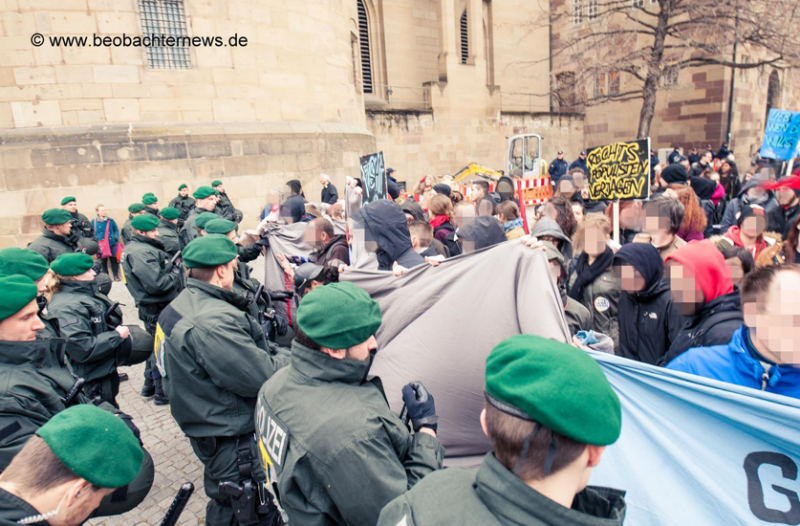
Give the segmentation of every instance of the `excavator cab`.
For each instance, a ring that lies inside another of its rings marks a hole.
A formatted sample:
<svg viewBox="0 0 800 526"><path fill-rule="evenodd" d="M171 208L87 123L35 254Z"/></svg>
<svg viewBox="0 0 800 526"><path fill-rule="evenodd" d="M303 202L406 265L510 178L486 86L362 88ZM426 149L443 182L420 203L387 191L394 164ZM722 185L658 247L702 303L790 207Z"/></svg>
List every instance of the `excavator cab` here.
<svg viewBox="0 0 800 526"><path fill-rule="evenodd" d="M516 178L525 178L540 177L546 174L542 170L541 148L542 144L542 137L537 134L526 134L508 137L507 174Z"/></svg>

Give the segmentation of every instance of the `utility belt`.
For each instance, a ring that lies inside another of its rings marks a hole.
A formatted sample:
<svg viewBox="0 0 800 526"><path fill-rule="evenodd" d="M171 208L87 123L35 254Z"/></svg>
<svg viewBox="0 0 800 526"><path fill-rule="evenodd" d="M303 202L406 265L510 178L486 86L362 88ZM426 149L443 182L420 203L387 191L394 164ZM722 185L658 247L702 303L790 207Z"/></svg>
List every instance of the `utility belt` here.
<svg viewBox="0 0 800 526"><path fill-rule="evenodd" d="M194 439L203 455L211 456L215 454L221 441L235 441L237 452L238 482L224 481L219 483L219 493L230 498L235 516L239 524L243 526L279 526L284 524L280 512L275 505L273 496L265 486L265 481L255 480L253 474L254 463L259 461L253 454L254 434L248 434L235 437L206 437Z"/></svg>

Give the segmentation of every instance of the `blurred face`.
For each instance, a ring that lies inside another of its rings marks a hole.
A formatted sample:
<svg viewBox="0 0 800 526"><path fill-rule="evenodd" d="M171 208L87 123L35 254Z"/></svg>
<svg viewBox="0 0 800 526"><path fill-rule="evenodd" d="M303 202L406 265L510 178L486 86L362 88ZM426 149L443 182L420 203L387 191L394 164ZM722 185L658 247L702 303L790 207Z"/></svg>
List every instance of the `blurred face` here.
<svg viewBox="0 0 800 526"><path fill-rule="evenodd" d="M214 189L221 193L223 193L225 192L224 185L219 185Z"/></svg>
<svg viewBox="0 0 800 526"><path fill-rule="evenodd" d="M271 205L275 205L280 204L280 195L277 191L273 191L269 193L267 202Z"/></svg>
<svg viewBox="0 0 800 526"><path fill-rule="evenodd" d="M75 201L71 201L62 207L71 213L73 213L77 211L77 204Z"/></svg>
<svg viewBox="0 0 800 526"><path fill-rule="evenodd" d="M558 186L561 194L566 197L571 197L575 191L575 187L571 181L565 180L567 181L561 180Z"/></svg>
<svg viewBox="0 0 800 526"><path fill-rule="evenodd" d="M555 260L549 260L549 268L550 274L555 283L559 283L562 276L563 270L559 262Z"/></svg>
<svg viewBox="0 0 800 526"><path fill-rule="evenodd" d="M326 178L321 176L319 178L319 182L323 187L327 186L328 182Z"/></svg>
<svg viewBox="0 0 800 526"><path fill-rule="evenodd" d="M621 228L626 229L636 230L640 227L642 220L642 210L635 204L620 210L620 224Z"/></svg>
<svg viewBox="0 0 800 526"><path fill-rule="evenodd" d="M556 207L550 203L547 203L545 206L543 215L544 217L548 217L554 220L557 220L558 216L558 211Z"/></svg>
<svg viewBox="0 0 800 526"><path fill-rule="evenodd" d="M723 162L720 168L722 174L726 174L727 175L732 169L729 163L725 162Z"/></svg>
<svg viewBox="0 0 800 526"><path fill-rule="evenodd" d="M472 223L476 215L475 207L467 206L460 206L456 208L454 220L458 228L462 228Z"/></svg>
<svg viewBox="0 0 800 526"><path fill-rule="evenodd" d="M719 182L720 178L720 174L716 172L714 172L709 175L709 179L712 180Z"/></svg>
<svg viewBox="0 0 800 526"><path fill-rule="evenodd" d="M97 274L92 268L84 273L73 277L72 279L76 281L87 282L93 281Z"/></svg>
<svg viewBox="0 0 800 526"><path fill-rule="evenodd" d="M183 189L179 190L179 195L183 197L187 197L188 195L188 188L181 188Z"/></svg>
<svg viewBox="0 0 800 526"><path fill-rule="evenodd" d="M303 235L304 241L311 246L317 249L322 249L329 240L327 236L324 232L318 231L314 225L310 225L304 230Z"/></svg>
<svg viewBox="0 0 800 526"><path fill-rule="evenodd" d="M577 191L578 190L582 189L585 187L586 181L584 174L575 172L573 175L574 185Z"/></svg>
<svg viewBox="0 0 800 526"><path fill-rule="evenodd" d="M765 231L766 227L766 220L762 217L755 216L753 217L749 217L744 220L740 228L741 232L751 237L757 237L761 235Z"/></svg>
<svg viewBox="0 0 800 526"><path fill-rule="evenodd" d="M642 291L645 286L645 280L641 273L632 266L630 265L622 265L617 267L616 271L619 277L622 290L632 293Z"/></svg>
<svg viewBox="0 0 800 526"><path fill-rule="evenodd" d="M755 303L748 303L743 306L745 324L754 330L757 341L770 352L777 363L799 365L800 361L800 274L796 271L785 271L777 273L769 290L759 297Z"/></svg>
<svg viewBox="0 0 800 526"><path fill-rule="evenodd" d="M480 185L473 184L471 187L471 193L473 202L475 202L486 197L484 190Z"/></svg>
<svg viewBox="0 0 800 526"><path fill-rule="evenodd" d="M739 285L744 277L744 271L741 260L737 256L729 259L725 260L725 263L729 273L732 281L734 285Z"/></svg>
<svg viewBox="0 0 800 526"><path fill-rule="evenodd" d="M107 211L105 207L100 207L97 209L97 213L100 218L106 218L108 214L107 215Z"/></svg>
<svg viewBox="0 0 800 526"><path fill-rule="evenodd" d="M563 153L559 153L558 152L557 157L559 160L563 159Z"/></svg>
<svg viewBox="0 0 800 526"><path fill-rule="evenodd" d="M70 235L72 226L71 227L71 222L67 222L61 225L51 225L51 231L57 235L66 237Z"/></svg>
<svg viewBox="0 0 800 526"><path fill-rule="evenodd" d="M782 206L789 206L794 204L798 199L795 193L792 189L784 188L779 188L774 191L777 199Z"/></svg>
<svg viewBox="0 0 800 526"><path fill-rule="evenodd" d="M606 244L609 238L609 236L600 228L596 226L587 227L584 232L585 239L584 240L584 251L590 256L596 257L604 253L607 246Z"/></svg>
<svg viewBox="0 0 800 526"><path fill-rule="evenodd" d="M653 245L658 248L666 245L672 240L673 234L670 234L669 229L669 219L658 215L652 215L648 214L645 219L645 231L651 236Z"/></svg>
<svg viewBox="0 0 800 526"><path fill-rule="evenodd" d="M706 164L710 163L712 159L713 156L711 152L705 152L702 157L702 161Z"/></svg>
<svg viewBox="0 0 800 526"><path fill-rule="evenodd" d="M582 206L578 203L573 203L572 206L572 210L574 215L577 222L580 223L583 221L584 217L584 211Z"/></svg>
<svg viewBox="0 0 800 526"><path fill-rule="evenodd" d="M585 160L586 158L586 154L582 152L579 156L581 158L579 159Z"/></svg>
<svg viewBox="0 0 800 526"><path fill-rule="evenodd" d="M235 244L239 244L240 240L235 230L233 230L225 235Z"/></svg>
<svg viewBox="0 0 800 526"><path fill-rule="evenodd" d="M671 295L675 303L679 304L682 314L687 315L694 315L704 303L704 297L702 291L697 288L694 277L690 272L677 262L671 260L667 262L667 269L670 282Z"/></svg>
<svg viewBox="0 0 800 526"><path fill-rule="evenodd" d="M35 300L21 310L13 315L0 322L0 340L5 341L32 341L36 339L36 333L40 330L44 329L44 325L38 316L38 306Z"/></svg>

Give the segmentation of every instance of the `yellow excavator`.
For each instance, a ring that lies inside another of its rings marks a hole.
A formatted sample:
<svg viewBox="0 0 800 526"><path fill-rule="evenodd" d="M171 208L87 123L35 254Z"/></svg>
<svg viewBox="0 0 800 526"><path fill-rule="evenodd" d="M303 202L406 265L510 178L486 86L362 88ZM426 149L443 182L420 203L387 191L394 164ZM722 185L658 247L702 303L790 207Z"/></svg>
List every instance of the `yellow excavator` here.
<svg viewBox="0 0 800 526"><path fill-rule="evenodd" d="M461 181L468 180L476 176L496 182L504 175L503 172L498 171L479 165L476 163L469 163L468 165L457 172L453 179L455 183L460 183Z"/></svg>

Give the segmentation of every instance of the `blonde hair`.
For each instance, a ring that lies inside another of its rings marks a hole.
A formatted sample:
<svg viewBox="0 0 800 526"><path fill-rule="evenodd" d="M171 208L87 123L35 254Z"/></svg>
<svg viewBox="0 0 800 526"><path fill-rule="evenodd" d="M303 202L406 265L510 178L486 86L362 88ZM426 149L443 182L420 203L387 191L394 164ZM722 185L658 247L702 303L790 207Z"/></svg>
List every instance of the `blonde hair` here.
<svg viewBox="0 0 800 526"><path fill-rule="evenodd" d="M61 291L61 280L59 276L54 272L49 269L43 278L43 282L46 288L45 297L49 303L52 299L53 295Z"/></svg>
<svg viewBox="0 0 800 526"><path fill-rule="evenodd" d="M592 213L587 215L586 214L584 221L579 224L577 230L572 239L573 247L576 254L584 251L585 232L588 228L595 227L600 229L605 235L610 235L612 228L610 219L604 213Z"/></svg>

